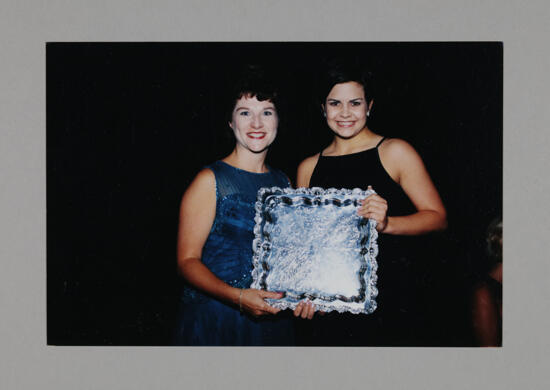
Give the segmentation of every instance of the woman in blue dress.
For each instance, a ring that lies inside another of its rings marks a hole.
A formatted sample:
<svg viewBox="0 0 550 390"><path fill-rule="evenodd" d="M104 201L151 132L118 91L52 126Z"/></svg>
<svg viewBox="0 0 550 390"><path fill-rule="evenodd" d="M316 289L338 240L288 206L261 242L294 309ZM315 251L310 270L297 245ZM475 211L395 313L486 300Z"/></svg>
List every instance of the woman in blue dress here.
<svg viewBox="0 0 550 390"><path fill-rule="evenodd" d="M186 282L175 343L179 345L294 345L293 317L267 304L264 298L279 299L283 297L283 293L265 291L248 288L251 283L253 229L257 191L262 187L290 187L289 179L280 171L266 165L265 160L269 147L277 135L278 117L276 106L276 94L258 70L249 72L238 84L233 97L230 125L236 141L233 151L226 157L206 167L199 172L186 191L181 202L178 242L178 268ZM303 303L295 311L295 316L312 317L314 310L311 304Z"/></svg>

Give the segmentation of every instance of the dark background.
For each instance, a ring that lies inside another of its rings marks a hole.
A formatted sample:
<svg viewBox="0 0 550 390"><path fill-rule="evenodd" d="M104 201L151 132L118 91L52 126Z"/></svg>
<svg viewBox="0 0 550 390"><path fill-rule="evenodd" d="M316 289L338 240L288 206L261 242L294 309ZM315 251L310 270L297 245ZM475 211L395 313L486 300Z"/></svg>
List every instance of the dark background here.
<svg viewBox="0 0 550 390"><path fill-rule="evenodd" d="M316 73L326 56L347 56L358 58L375 72L376 87L369 128L380 134L406 139L419 151L447 207L449 226L446 232L417 238L417 247L423 251L411 272L418 285L417 304L422 325L409 341L410 345L445 346L472 346L469 303L471 286L487 267L484 238L486 227L493 218L502 214L502 44L494 43L48 43L46 52L47 106L47 306L48 345L169 345L182 283L177 276L175 255L179 200L199 168L226 155L233 149L224 114L228 103L221 97L243 63L269 63L278 70L284 104L278 107L281 118L279 135L268 156L268 163L283 170L294 182L296 167L302 159L321 150L331 139L315 96Z"/></svg>

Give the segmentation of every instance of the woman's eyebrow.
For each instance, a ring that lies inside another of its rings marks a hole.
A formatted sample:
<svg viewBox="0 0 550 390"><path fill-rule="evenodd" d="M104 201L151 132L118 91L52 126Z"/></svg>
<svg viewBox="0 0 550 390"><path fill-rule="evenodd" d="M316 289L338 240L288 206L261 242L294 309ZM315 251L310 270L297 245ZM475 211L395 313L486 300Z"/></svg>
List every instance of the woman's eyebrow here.
<svg viewBox="0 0 550 390"><path fill-rule="evenodd" d="M356 101L360 101L365 100L361 97L359 97L355 98L349 99L350 102ZM340 100L338 99L332 98L328 98L327 101L336 102L340 102Z"/></svg>
<svg viewBox="0 0 550 390"><path fill-rule="evenodd" d="M250 110L250 108L246 106L240 106L236 108L235 107L235 111L244 110ZM267 110L271 110L276 111L276 108L273 106L268 106L270 107L265 107L260 110L262 111Z"/></svg>

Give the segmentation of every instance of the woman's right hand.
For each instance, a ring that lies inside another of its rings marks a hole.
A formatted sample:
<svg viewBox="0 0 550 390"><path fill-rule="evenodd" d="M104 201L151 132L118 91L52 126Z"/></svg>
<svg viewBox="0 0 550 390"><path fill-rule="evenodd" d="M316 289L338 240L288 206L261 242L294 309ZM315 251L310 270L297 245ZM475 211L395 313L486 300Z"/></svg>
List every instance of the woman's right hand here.
<svg viewBox="0 0 550 390"><path fill-rule="evenodd" d="M302 300L304 301L299 302L295 309L294 309L293 313L295 317L300 317L303 319L307 319L311 320L317 311L319 315L323 315L326 313L323 311L318 311L316 305L311 302L312 301L306 300Z"/></svg>
<svg viewBox="0 0 550 390"><path fill-rule="evenodd" d="M295 317L300 317L303 319L307 319L311 320L313 317L315 313L316 309L315 305L310 301L309 300L306 300L299 302L295 309L294 309L293 313Z"/></svg>
<svg viewBox="0 0 550 390"><path fill-rule="evenodd" d="M281 299L284 295L283 293L273 292L255 289L243 289L240 298L240 308L253 316L258 316L270 314L276 314L281 310L268 305L265 301L266 298L273 299Z"/></svg>

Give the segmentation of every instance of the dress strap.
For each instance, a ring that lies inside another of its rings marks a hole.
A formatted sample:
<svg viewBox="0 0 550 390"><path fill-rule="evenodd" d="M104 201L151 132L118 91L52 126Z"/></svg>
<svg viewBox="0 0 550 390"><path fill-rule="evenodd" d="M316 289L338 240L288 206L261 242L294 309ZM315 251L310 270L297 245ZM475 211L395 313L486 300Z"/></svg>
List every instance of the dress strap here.
<svg viewBox="0 0 550 390"><path fill-rule="evenodd" d="M377 144L375 148L378 148L386 138L387 137L383 137Z"/></svg>

